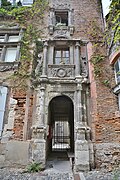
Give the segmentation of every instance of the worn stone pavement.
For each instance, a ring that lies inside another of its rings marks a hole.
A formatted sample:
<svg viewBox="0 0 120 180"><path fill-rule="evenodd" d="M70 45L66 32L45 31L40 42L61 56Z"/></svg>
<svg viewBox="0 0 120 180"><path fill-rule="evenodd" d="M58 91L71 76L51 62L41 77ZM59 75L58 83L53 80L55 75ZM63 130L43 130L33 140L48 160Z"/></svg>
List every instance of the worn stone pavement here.
<svg viewBox="0 0 120 180"><path fill-rule="evenodd" d="M0 171L0 180L120 180L120 169L114 170L110 172L108 170L104 169L103 169L99 171L97 170L91 171L87 173L77 173L77 177L76 174L73 174L69 161L59 161L55 160L57 161L49 162L48 165L44 171L36 173L24 173L24 169L12 167L1 168Z"/></svg>
<svg viewBox="0 0 120 180"><path fill-rule="evenodd" d="M55 160L53 161L49 161L49 162L45 170L41 172L35 173L24 173L23 169L10 168L6 168L0 169L0 180L74 180L73 174L69 161L61 161Z"/></svg>

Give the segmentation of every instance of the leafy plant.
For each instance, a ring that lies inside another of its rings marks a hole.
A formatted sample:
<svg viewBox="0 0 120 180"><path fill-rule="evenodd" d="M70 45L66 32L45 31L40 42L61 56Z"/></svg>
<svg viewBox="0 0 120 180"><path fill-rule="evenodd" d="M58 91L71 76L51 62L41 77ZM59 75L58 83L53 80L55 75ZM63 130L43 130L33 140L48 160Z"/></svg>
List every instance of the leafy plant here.
<svg viewBox="0 0 120 180"><path fill-rule="evenodd" d="M32 173L41 171L42 169L42 167L40 163L34 163L30 164L27 168L27 171L26 172Z"/></svg>
<svg viewBox="0 0 120 180"><path fill-rule="evenodd" d="M120 175L120 171L119 170L115 170L114 173L114 175L113 180L119 180Z"/></svg>
<svg viewBox="0 0 120 180"><path fill-rule="evenodd" d="M104 56L103 55L97 54L96 53L92 56L91 61L95 66L98 62L99 64L102 60L103 62Z"/></svg>
<svg viewBox="0 0 120 180"><path fill-rule="evenodd" d="M20 54L21 54L19 61L20 61L20 65L19 68L10 78L15 86L14 88L18 88L18 87L25 90L30 82L30 77L32 76L32 72L35 72L30 69L35 68L34 64L34 60L35 56L34 55L36 51L36 44L38 43L38 39L40 39L42 31L42 28L40 28L41 23L42 25L42 20L44 16L46 8L48 7L47 4L48 6L47 0L36 0L32 6L30 7L17 6L15 7L11 6L11 9L1 8L0 9L0 14L4 16L4 15L7 16L8 15L13 16L23 30L23 36L21 42ZM39 22L39 26L38 28L37 20L38 18Z"/></svg>
<svg viewBox="0 0 120 180"><path fill-rule="evenodd" d="M120 0L111 0L111 3L109 8L110 10L108 15L107 16L107 21L106 36L107 42L109 49L109 54L110 52L112 47L117 43L119 44L118 47L119 45L120 47L120 44L118 43L120 43Z"/></svg>

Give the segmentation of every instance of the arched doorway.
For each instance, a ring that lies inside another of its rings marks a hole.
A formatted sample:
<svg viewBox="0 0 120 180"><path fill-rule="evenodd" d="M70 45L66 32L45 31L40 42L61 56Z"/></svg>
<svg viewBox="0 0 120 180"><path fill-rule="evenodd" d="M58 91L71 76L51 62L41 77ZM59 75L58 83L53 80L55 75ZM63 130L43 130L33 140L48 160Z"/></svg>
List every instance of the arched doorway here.
<svg viewBox="0 0 120 180"><path fill-rule="evenodd" d="M49 109L48 124L49 130L47 138L47 154L49 154L53 152L61 152L59 153L66 152L74 152L74 109L72 100L69 97L65 96L58 96L54 98L53 98L49 104Z"/></svg>

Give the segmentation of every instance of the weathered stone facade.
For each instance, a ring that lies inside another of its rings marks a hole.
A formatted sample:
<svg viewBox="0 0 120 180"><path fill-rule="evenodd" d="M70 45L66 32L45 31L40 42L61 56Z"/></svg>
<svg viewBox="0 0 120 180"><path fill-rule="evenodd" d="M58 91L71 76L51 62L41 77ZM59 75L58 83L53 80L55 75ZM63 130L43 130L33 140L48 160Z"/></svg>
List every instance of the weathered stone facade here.
<svg viewBox="0 0 120 180"><path fill-rule="evenodd" d="M35 59L36 63L34 78L27 91L13 91L14 87L11 87L10 81L5 78L10 74L13 74L19 66L19 62L13 63L7 63L0 62L0 86L7 86L9 90L8 93L8 98L6 102L6 112L4 118L3 129L0 147L1 151L0 158L1 165L11 165L9 164L25 165L32 161L43 164L44 167L47 159L53 148L53 134L55 130L55 122L59 124L58 122L68 122L69 126L69 136L66 142L71 141L66 145L69 145L68 151L74 154L74 169L77 171L87 171L93 168L107 167L108 168L113 166L119 163L120 151L120 116L117 103L116 98L112 91L112 88L114 84L114 75L109 60L106 55L105 45L99 49L105 54L105 58L99 66L99 68L104 70L104 73L99 77L95 77L93 64L91 62L91 58L94 52L94 41L91 36L92 29L91 25L93 21L97 22L97 25L102 32L104 28L103 23L101 1L89 0L71 0L65 1L49 0L49 11L45 13L44 22L47 28L45 28L42 39L43 45L43 52L38 52L38 59ZM111 78L111 87L105 86L104 82L107 77ZM15 27L12 33L16 31L20 37L21 31L20 27ZM6 28L6 33L10 34L10 27ZM19 54L19 43L17 49L17 57ZM0 30L3 34L3 26ZM101 37L97 40L101 42ZM63 18L62 14L64 14L65 19ZM63 116L66 120L62 120ZM62 119L61 121L58 118Z"/></svg>

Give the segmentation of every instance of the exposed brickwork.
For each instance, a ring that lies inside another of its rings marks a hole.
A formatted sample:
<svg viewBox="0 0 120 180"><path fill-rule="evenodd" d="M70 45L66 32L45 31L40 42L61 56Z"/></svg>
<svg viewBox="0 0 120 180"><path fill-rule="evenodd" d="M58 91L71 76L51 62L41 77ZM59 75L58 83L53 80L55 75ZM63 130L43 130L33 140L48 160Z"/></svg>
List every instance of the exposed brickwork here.
<svg viewBox="0 0 120 180"><path fill-rule="evenodd" d="M20 97L17 99L18 102L15 109L16 111L14 125L14 139L22 140L23 138L23 128L24 122L25 110L25 106L26 98L25 96L22 100Z"/></svg>
<svg viewBox="0 0 120 180"><path fill-rule="evenodd" d="M31 135L32 131L31 129L32 125L33 111L33 96L31 96L30 99L29 107L28 118L28 128L27 129L28 133L28 137L26 138L31 139Z"/></svg>

